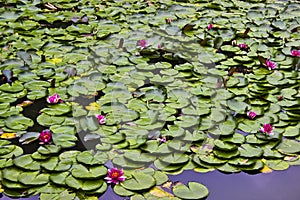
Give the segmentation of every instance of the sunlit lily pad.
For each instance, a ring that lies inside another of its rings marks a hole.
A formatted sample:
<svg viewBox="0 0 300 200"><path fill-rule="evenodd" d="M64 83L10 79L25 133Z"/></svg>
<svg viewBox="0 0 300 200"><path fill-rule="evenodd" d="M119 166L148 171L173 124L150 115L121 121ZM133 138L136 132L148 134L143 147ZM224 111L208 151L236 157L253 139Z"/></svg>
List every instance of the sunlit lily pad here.
<svg viewBox="0 0 300 200"><path fill-rule="evenodd" d="M40 164L32 159L30 155L23 155L15 159L14 160L14 164L19 167L23 169L30 170L39 170L40 168Z"/></svg>
<svg viewBox="0 0 300 200"><path fill-rule="evenodd" d="M81 189L85 191L88 191L95 190L101 187L104 182L102 181L104 180L85 180L77 179L70 175L65 180L67 185L72 188L77 189Z"/></svg>
<svg viewBox="0 0 300 200"><path fill-rule="evenodd" d="M38 172L24 172L18 176L18 180L22 183L26 185L40 185L47 184L49 179L49 175L47 174L41 174Z"/></svg>
<svg viewBox="0 0 300 200"><path fill-rule="evenodd" d="M107 168L106 168L103 166L88 167L88 168L83 165L78 164L77 166L72 169L71 173L75 178L88 179L93 179L98 178L105 175L107 172Z"/></svg>
<svg viewBox="0 0 300 200"><path fill-rule="evenodd" d="M275 148L280 152L286 154L292 154L300 152L300 143L296 141L292 140L286 140L288 139L284 140Z"/></svg>
<svg viewBox="0 0 300 200"><path fill-rule="evenodd" d="M188 185L188 187L182 184L176 185L178 186L173 187L173 193L178 197L184 199L201 199L207 197L209 193L207 188L203 185L199 183L195 182L189 182Z"/></svg>
<svg viewBox="0 0 300 200"><path fill-rule="evenodd" d="M121 186L128 190L137 191L141 190L148 189L155 185L155 179L151 176L147 174L141 172L135 171L137 172L132 173L132 177L131 178L126 180L122 183L121 182Z"/></svg>

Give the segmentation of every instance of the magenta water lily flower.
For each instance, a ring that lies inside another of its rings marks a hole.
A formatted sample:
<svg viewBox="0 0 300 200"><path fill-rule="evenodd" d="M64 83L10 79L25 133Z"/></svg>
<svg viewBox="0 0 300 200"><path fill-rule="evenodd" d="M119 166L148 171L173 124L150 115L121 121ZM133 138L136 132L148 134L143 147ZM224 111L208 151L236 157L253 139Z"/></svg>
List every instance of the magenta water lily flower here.
<svg viewBox="0 0 300 200"><path fill-rule="evenodd" d="M266 61L266 65L269 70L275 69L276 67L276 63L271 61L268 59Z"/></svg>
<svg viewBox="0 0 300 200"><path fill-rule="evenodd" d="M160 138L157 138L157 140L161 143L165 143L167 140L165 136L164 136Z"/></svg>
<svg viewBox="0 0 300 200"><path fill-rule="evenodd" d="M54 95L50 96L47 98L47 102L51 104L55 104L62 101L60 97L56 92Z"/></svg>
<svg viewBox="0 0 300 200"><path fill-rule="evenodd" d="M239 48L244 50L248 49L248 45L244 43L240 44L238 44L238 46Z"/></svg>
<svg viewBox="0 0 300 200"><path fill-rule="evenodd" d="M209 24L207 27L208 31L209 30L213 28L213 24Z"/></svg>
<svg viewBox="0 0 300 200"><path fill-rule="evenodd" d="M274 128L269 124L264 124L263 127L260 128L260 130L261 132L269 135L273 135L273 132L272 132Z"/></svg>
<svg viewBox="0 0 300 200"><path fill-rule="evenodd" d="M98 114L100 115L95 115L97 119L99 124L105 124L106 120L106 117L103 115Z"/></svg>
<svg viewBox="0 0 300 200"><path fill-rule="evenodd" d="M249 116L249 119L254 119L257 115L254 111L251 111L247 112L247 114L248 118Z"/></svg>
<svg viewBox="0 0 300 200"><path fill-rule="evenodd" d="M124 173L122 169L114 168L110 169L108 169L108 171L107 176L103 179L107 180L107 183L119 184L119 183L124 181L127 178L124 175Z"/></svg>
<svg viewBox="0 0 300 200"><path fill-rule="evenodd" d="M292 50L291 53L292 56L296 57L300 57L300 50Z"/></svg>
<svg viewBox="0 0 300 200"><path fill-rule="evenodd" d="M47 144L51 143L52 135L51 131L47 129L48 130L44 130L40 133L39 138L40 144Z"/></svg>
<svg viewBox="0 0 300 200"><path fill-rule="evenodd" d="M138 43L139 48L142 49L146 48L148 45L147 41L143 39L141 40L139 40Z"/></svg>

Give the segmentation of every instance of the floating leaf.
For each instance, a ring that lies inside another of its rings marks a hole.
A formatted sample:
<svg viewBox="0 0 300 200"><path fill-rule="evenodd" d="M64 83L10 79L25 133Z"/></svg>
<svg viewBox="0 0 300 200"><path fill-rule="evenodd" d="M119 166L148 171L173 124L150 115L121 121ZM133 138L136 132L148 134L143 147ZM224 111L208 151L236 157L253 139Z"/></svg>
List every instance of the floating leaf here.
<svg viewBox="0 0 300 200"><path fill-rule="evenodd" d="M47 184L49 179L49 175L47 174L41 174L38 172L24 172L18 176L18 180L22 183L26 185L42 185Z"/></svg>
<svg viewBox="0 0 300 200"><path fill-rule="evenodd" d="M16 138L16 133L2 133L0 136L0 138L5 139L11 139Z"/></svg>
<svg viewBox="0 0 300 200"><path fill-rule="evenodd" d="M132 177L127 179L123 182L122 181L121 186L125 188L126 189L134 191L138 191L146 189L149 189L156 184L155 179L150 175L137 171L136 171L132 173Z"/></svg>
<svg viewBox="0 0 300 200"><path fill-rule="evenodd" d="M188 185L188 187L183 184L181 184L174 186L172 190L175 195L180 198L185 199L201 199L207 197L209 194L208 189L203 185L199 183L195 182L189 182Z"/></svg>
<svg viewBox="0 0 300 200"><path fill-rule="evenodd" d="M19 167L23 169L30 170L39 170L40 168L40 164L32 159L30 155L23 155L14 159L14 164Z"/></svg>
<svg viewBox="0 0 300 200"><path fill-rule="evenodd" d="M291 140L285 139L287 140L282 140L282 141L276 148L278 151L284 154L290 154L299 153L300 151L300 142L294 141L295 140Z"/></svg>

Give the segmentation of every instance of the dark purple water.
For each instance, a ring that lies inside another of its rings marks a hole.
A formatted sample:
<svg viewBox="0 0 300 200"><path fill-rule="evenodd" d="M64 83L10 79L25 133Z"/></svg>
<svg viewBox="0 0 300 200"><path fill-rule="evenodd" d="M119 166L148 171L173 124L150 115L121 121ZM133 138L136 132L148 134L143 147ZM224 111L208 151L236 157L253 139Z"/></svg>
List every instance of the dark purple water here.
<svg viewBox="0 0 300 200"><path fill-rule="evenodd" d="M287 170L283 171L277 171L267 174L262 174L250 175L245 173L231 174L224 174L216 170L215 171L202 174L192 171L186 171L177 176L169 175L170 180L174 182L179 181L187 184L188 181L193 181L203 183L209 190L210 194L207 200L300 200L300 166L296 167L291 167ZM101 200L123 200L126 198L115 195L110 187L107 192L98 199ZM3 196L0 200L8 200L12 198ZM37 196L29 198L31 200L38 200ZM25 200L23 197L19 199Z"/></svg>

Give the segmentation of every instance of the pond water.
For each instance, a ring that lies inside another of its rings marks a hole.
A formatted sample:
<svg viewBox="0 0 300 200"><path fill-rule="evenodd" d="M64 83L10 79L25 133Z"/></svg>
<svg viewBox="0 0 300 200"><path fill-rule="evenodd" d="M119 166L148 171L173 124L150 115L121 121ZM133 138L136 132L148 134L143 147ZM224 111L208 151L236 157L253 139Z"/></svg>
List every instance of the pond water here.
<svg viewBox="0 0 300 200"><path fill-rule="evenodd" d="M199 173L192 171L185 171L178 176L170 175L169 177L172 182L176 182L179 181L186 184L189 181L194 181L199 182L207 186L210 192L207 200L236 200L240 199L247 200L281 200L285 199L292 200L299 200L300 198L299 182L300 178L300 168L297 166L291 167L287 170L283 171L275 171L271 173L263 174L264 173L252 175L245 173L229 174L225 174L215 170L216 171L205 173ZM115 194L111 188L109 187L107 191L98 200L124 200L124 197L121 197ZM20 198L20 200L37 200L38 196L27 198ZM3 196L0 200L9 200L9 197Z"/></svg>
<svg viewBox="0 0 300 200"><path fill-rule="evenodd" d="M254 175L245 173L230 174L226 174L216 171L205 173L199 173L192 171L185 171L181 174L176 176L170 175L169 177L172 182L176 182L179 181L186 184L190 181L199 182L207 186L210 192L207 200L236 200L240 199L247 200L282 200L286 199L291 200L299 200L300 198L299 182L300 178L300 167L291 167L287 170L283 171L275 171L271 173L263 174L264 173ZM111 199L112 200L123 200L124 198L115 195L112 190L108 190L99 200Z"/></svg>
<svg viewBox="0 0 300 200"><path fill-rule="evenodd" d="M66 200L96 198L105 199L156 199L162 196L167 200L174 193L172 200L184 199L233 200L239 199L248 200L298 200L300 196L296 186L300 176L299 170L300 160L300 13L299 1L293 0L146 0L111 0L107 1L91 0L74 1L70 0L6 0L0 2L0 186L4 199L34 196L31 200L61 199ZM123 182L112 188L113 183ZM260 174L267 171L273 171L268 174Z"/></svg>
<svg viewBox="0 0 300 200"><path fill-rule="evenodd" d="M299 182L300 178L300 167L291 167L287 170L283 171L275 171L271 173L265 174L258 174L252 175L244 173L232 174L225 174L218 171L215 171L203 174L198 173L191 171L187 171L183 172L180 176L170 176L171 181L179 181L185 183L189 180L190 181L198 181L208 187L210 194L206 200L236 200L240 199L247 200L282 200L286 199L291 200L299 200L300 198Z"/></svg>
<svg viewBox="0 0 300 200"><path fill-rule="evenodd" d="M285 199L292 200L299 200L300 198L299 182L300 178L300 167L291 167L287 170L283 171L275 171L271 173L263 174L257 174L253 175L245 173L230 174L226 174L216 171L205 173L199 173L192 171L186 171L179 175L174 176L170 175L169 177L172 182L176 182L179 181L186 184L190 181L200 182L208 187L210 194L206 200L236 200L240 199L247 200L281 200ZM123 200L124 198L116 196L112 190L108 190L99 200L111 199L112 200Z"/></svg>

